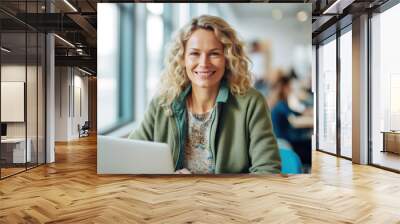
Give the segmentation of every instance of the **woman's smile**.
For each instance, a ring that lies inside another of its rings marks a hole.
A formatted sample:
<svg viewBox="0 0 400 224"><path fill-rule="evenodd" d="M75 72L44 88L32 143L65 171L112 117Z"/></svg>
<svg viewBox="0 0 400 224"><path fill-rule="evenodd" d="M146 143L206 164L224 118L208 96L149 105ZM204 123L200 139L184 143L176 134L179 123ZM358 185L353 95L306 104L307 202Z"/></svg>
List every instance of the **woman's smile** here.
<svg viewBox="0 0 400 224"><path fill-rule="evenodd" d="M212 77L215 73L215 71L211 71L209 70L207 71L194 71L194 72L196 76L197 77L201 79L207 79Z"/></svg>

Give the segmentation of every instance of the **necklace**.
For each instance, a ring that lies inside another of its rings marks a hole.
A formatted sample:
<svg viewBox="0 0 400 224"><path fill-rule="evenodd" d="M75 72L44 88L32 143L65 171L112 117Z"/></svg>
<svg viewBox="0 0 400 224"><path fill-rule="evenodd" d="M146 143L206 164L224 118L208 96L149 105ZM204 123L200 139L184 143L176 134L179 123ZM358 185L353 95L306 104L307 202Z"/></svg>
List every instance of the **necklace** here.
<svg viewBox="0 0 400 224"><path fill-rule="evenodd" d="M214 104L214 105L204 113L198 113L194 112L193 107L193 102L192 95L190 95L189 97L188 95L186 102L188 110L192 114L196 116L197 117L201 117L201 116L209 114L213 109L215 105L215 101Z"/></svg>

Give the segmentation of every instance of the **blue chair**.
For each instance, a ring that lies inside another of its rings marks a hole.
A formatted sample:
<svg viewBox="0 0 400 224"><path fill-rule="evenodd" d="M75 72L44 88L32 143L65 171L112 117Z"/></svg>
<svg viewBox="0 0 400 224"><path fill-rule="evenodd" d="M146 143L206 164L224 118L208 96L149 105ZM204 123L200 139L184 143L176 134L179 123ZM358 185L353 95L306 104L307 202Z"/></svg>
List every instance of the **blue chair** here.
<svg viewBox="0 0 400 224"><path fill-rule="evenodd" d="M293 151L290 145L287 141L280 139L278 139L278 143L279 151L281 159L281 173L284 174L299 174L303 173L302 170L303 170L301 161L299 157L295 151Z"/></svg>

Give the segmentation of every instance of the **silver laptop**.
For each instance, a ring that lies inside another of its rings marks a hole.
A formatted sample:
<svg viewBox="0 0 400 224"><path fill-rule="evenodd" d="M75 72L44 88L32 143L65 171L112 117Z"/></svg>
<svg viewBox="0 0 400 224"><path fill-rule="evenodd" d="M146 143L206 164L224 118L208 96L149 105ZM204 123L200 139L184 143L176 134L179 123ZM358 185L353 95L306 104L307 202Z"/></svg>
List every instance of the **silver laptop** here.
<svg viewBox="0 0 400 224"><path fill-rule="evenodd" d="M174 169L171 151L168 145L164 143L159 143L135 140L105 136L101 136L99 135L97 139L97 173L100 174L170 174L174 173Z"/></svg>

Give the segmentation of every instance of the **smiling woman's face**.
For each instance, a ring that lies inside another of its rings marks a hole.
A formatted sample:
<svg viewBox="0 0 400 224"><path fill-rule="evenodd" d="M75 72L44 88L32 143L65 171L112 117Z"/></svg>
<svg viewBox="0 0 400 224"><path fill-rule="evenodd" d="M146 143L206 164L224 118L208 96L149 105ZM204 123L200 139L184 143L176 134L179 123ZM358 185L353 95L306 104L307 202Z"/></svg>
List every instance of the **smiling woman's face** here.
<svg viewBox="0 0 400 224"><path fill-rule="evenodd" d="M225 71L225 59L223 45L216 37L213 31L202 29L197 29L190 37L185 46L185 62L186 72L193 88L204 88L212 90L217 90Z"/></svg>

